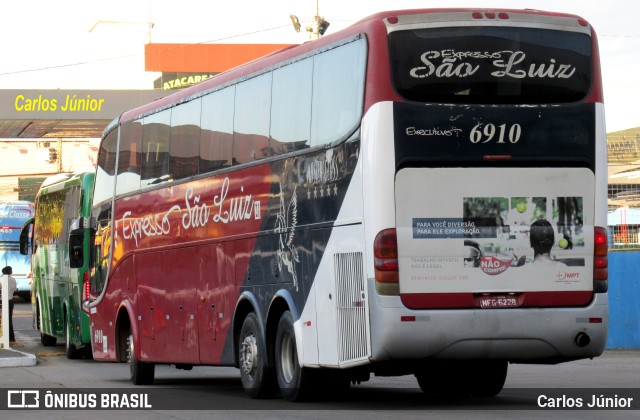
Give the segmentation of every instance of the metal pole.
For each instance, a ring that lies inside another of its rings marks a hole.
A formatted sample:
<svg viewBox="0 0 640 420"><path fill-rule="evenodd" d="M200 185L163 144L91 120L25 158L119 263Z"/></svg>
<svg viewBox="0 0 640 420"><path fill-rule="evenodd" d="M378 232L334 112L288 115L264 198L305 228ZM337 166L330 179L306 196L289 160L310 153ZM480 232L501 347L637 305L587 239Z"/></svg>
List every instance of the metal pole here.
<svg viewBox="0 0 640 420"><path fill-rule="evenodd" d="M57 170L58 174L63 172L62 155L62 138L58 138L57 141L57 154L58 158L57 163Z"/></svg>
<svg viewBox="0 0 640 420"><path fill-rule="evenodd" d="M0 319L1 331L0 344L2 344L2 348L8 349L10 344L9 341L9 303L8 299L9 297L7 292L8 288L8 276L2 275L0 278L0 282L1 300L0 302L2 311Z"/></svg>

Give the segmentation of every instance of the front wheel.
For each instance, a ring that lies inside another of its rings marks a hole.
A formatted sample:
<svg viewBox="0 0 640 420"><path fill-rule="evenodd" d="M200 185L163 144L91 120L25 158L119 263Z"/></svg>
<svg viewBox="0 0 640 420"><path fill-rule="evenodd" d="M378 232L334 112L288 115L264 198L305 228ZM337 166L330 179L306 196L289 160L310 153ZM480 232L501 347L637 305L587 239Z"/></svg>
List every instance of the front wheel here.
<svg viewBox="0 0 640 420"><path fill-rule="evenodd" d="M131 332L128 337L128 361L130 368L130 378L133 384L138 385L148 385L153 383L155 374L155 364L143 362L139 361L135 356L135 350L133 337Z"/></svg>

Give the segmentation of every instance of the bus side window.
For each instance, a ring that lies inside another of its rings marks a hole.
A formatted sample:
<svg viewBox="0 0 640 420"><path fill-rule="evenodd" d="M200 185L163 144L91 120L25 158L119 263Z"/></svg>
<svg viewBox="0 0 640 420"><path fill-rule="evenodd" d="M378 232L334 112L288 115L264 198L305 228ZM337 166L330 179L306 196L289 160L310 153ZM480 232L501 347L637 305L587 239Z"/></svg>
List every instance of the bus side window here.
<svg viewBox="0 0 640 420"><path fill-rule="evenodd" d="M116 157L118 128L111 130L102 142L99 149L93 200L94 205L112 197L115 180L116 170ZM40 229L36 223L36 235ZM38 240L42 243L42 237Z"/></svg>
<svg viewBox="0 0 640 420"><path fill-rule="evenodd" d="M200 125L201 99L195 99L190 102L179 105L173 108L171 115L171 138L169 151L170 165L169 172L174 180L190 177L198 174L200 137Z"/></svg>
<svg viewBox="0 0 640 420"><path fill-rule="evenodd" d="M269 149L269 131L271 107L271 86L272 74L268 73L243 82L237 85L235 105L233 153L233 164L239 164L251 162L270 156Z"/></svg>
<svg viewBox="0 0 640 420"><path fill-rule="evenodd" d="M130 121L122 125L121 129L116 185L116 195L138 190L140 187L141 161L142 120Z"/></svg>
<svg viewBox="0 0 640 420"><path fill-rule="evenodd" d="M291 152L309 147L311 123L312 79L313 59L309 58L278 69L273 72L273 93L271 111L270 148L275 155Z"/></svg>
<svg viewBox="0 0 640 420"><path fill-rule="evenodd" d="M200 152L199 173L206 173L231 166L232 155L233 133L233 123L235 92L235 86L230 86L203 97L202 101L200 143Z"/></svg>
<svg viewBox="0 0 640 420"><path fill-rule="evenodd" d="M170 119L171 111L170 109L145 117L143 120L142 154L141 177L141 186L152 185L167 181L171 179L171 175L169 171L169 153L170 131Z"/></svg>
<svg viewBox="0 0 640 420"><path fill-rule="evenodd" d="M344 137L359 124L363 106L366 60L366 44L364 40L359 40L320 54L314 57L311 146L316 146L336 141Z"/></svg>

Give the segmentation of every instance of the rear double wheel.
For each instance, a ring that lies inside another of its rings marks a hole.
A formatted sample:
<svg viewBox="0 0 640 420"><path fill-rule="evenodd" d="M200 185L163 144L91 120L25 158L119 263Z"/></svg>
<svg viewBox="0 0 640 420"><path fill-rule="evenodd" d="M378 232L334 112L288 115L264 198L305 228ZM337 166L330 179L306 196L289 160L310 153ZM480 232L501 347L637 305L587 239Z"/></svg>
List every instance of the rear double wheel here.
<svg viewBox="0 0 640 420"><path fill-rule="evenodd" d="M301 367L297 355L297 347L293 323L293 318L290 311L285 311L280 318L277 329L275 345L275 358L276 376L281 393L284 398L291 401L299 401L308 399L311 395L309 370Z"/></svg>
<svg viewBox="0 0 640 420"><path fill-rule="evenodd" d="M297 344L295 336L293 318L290 311L285 311L279 321L276 334L275 347L275 359L276 375L281 394L285 399L293 401L317 400L343 398L348 391L350 386L350 378L338 370L326 369L314 369L302 367L298 358Z"/></svg>
<svg viewBox="0 0 640 420"><path fill-rule="evenodd" d="M252 312L247 315L243 323L238 340L238 358L241 380L243 388L246 394L253 398L264 398L274 396L276 388L273 373L268 364L267 359L266 343L256 315Z"/></svg>

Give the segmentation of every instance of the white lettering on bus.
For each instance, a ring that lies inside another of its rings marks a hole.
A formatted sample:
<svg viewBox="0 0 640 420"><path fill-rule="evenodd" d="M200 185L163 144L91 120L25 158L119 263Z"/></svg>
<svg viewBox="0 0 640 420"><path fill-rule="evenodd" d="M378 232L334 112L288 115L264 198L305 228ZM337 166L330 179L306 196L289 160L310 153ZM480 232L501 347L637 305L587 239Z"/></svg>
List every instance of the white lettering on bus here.
<svg viewBox="0 0 640 420"><path fill-rule="evenodd" d="M457 58L453 57L443 58L441 64L437 66L429 60L440 58L441 54L437 51L429 51L421 55L420 59L425 66L426 67L415 67L410 71L410 75L415 78L425 78L435 74L436 77L441 78L450 78L455 76L462 78L470 76L474 74L479 69L479 65L474 66L465 62L457 64L454 68Z"/></svg>
<svg viewBox="0 0 640 420"><path fill-rule="evenodd" d="M205 204L199 205L200 197L199 195L193 198L193 206L188 202L193 196L193 188L188 188L185 194L185 200L186 212L182 218L182 226L186 229L203 226L207 224L210 218L211 211Z"/></svg>
<svg viewBox="0 0 640 420"><path fill-rule="evenodd" d="M496 60L493 62L494 66L505 70L492 71L491 75L497 77L504 77L506 76L514 78L556 78L569 79L575 72L576 68L566 64L556 65L556 60L551 58L549 64L544 63L538 64L532 62L527 73L524 69L517 69L516 66L525 60L526 54L520 50L515 52L505 52L510 54L507 60Z"/></svg>
<svg viewBox="0 0 640 420"><path fill-rule="evenodd" d="M463 130L453 127L449 129L440 129L439 127L435 127L426 129L418 129L414 127L406 127L406 134L409 136L443 136L450 137L454 135L458 138L458 134Z"/></svg>
<svg viewBox="0 0 640 420"><path fill-rule="evenodd" d="M137 248L140 241L144 237L167 235L171 233L171 224L170 215L174 212L182 213L181 222L182 228L186 230L205 227L209 222L229 224L228 223L261 218L261 206L259 200L255 200L251 194L242 195L238 197L228 198L230 179L225 177L221 187L220 194L214 196L213 205L209 206L205 203L200 203L201 195L194 195L194 190L190 187L185 191L184 210L179 204L173 205L166 213L159 213L138 218L132 217L132 211L125 211L121 220L123 237L128 240L133 239ZM240 191L244 194L244 186L240 186ZM217 211L212 217L212 209Z"/></svg>
<svg viewBox="0 0 640 420"><path fill-rule="evenodd" d="M253 199L251 194L243 196L232 198L228 200L229 204L225 206L229 189L230 179L226 177L222 185L220 194L215 196L213 204L218 209L217 213L213 215L213 221L217 223L222 223L226 224L230 222L245 220L249 220L253 217L260 218L260 210L259 201ZM244 193L244 187L241 187L241 192Z"/></svg>
<svg viewBox="0 0 640 420"><path fill-rule="evenodd" d="M412 78L426 78L432 76L439 78L463 78L474 75L481 66L462 61L463 58L472 59L493 59L491 63L497 70L491 72L491 76L499 78L508 77L518 79L528 78L569 79L576 73L576 67L569 64L558 64L555 58L551 58L547 63L530 63L528 69L522 64L526 58L526 53L522 51L503 51L491 53L485 52L457 52L451 49L439 51L427 51L420 56L420 61L425 65L412 68L409 72ZM434 60L440 60L439 64Z"/></svg>
<svg viewBox="0 0 640 420"><path fill-rule="evenodd" d="M163 216L160 212L159 214L145 216L137 219L129 218L133 212L127 211L123 214L122 221L122 233L125 239L134 239L137 247L139 239L143 237L166 235L170 234L171 228L169 216L173 211L181 211L180 206L174 205Z"/></svg>
<svg viewBox="0 0 640 420"><path fill-rule="evenodd" d="M30 218L32 214L28 211L24 210L10 210L8 211L0 211L0 218L8 218L25 219Z"/></svg>

